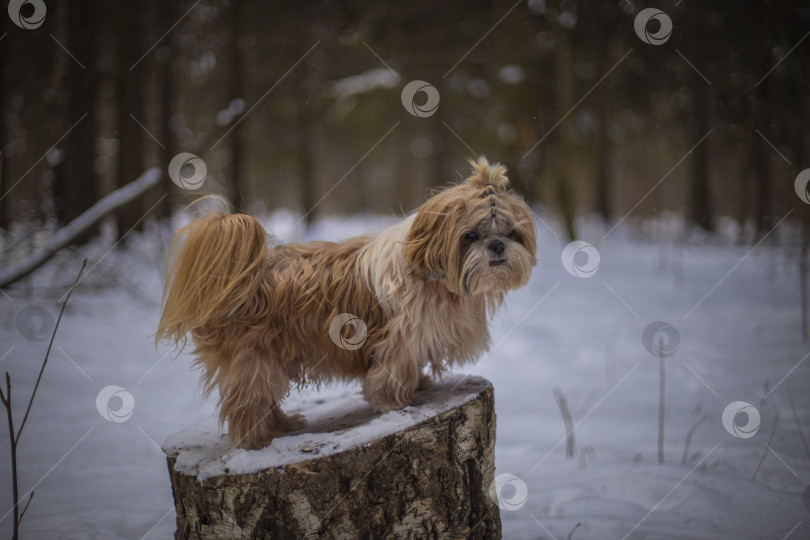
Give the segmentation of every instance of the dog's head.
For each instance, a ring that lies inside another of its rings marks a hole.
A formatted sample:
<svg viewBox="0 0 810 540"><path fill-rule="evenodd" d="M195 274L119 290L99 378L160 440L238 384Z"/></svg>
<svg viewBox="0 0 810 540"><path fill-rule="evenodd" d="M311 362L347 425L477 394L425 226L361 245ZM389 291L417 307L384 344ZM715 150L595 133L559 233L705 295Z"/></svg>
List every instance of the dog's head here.
<svg viewBox="0 0 810 540"><path fill-rule="evenodd" d="M415 274L425 279L443 281L451 292L466 294L498 293L518 288L526 284L535 261L536 249L535 229L530 210L521 198L507 189L506 168L498 164L490 164L483 157L470 162L474 169L472 175L464 182L439 192L422 205L414 218L403 249L404 258Z"/></svg>

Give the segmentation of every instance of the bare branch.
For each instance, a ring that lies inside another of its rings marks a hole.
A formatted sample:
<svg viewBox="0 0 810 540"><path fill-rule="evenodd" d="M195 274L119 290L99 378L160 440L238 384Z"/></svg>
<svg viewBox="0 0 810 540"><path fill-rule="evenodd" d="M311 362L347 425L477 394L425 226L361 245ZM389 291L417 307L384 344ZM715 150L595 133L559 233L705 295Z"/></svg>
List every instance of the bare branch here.
<svg viewBox="0 0 810 540"><path fill-rule="evenodd" d="M0 401L5 406L3 407L9 408L10 404L10 402L8 398L7 399L4 393L3 392L1 387L0 389ZM9 376L7 371L6 374L7 380ZM10 397L10 393L9 391L9 395Z"/></svg>
<svg viewBox="0 0 810 540"><path fill-rule="evenodd" d="M19 501L18 478L16 453L17 445L14 436L15 431L14 426L11 402L11 382L9 373L5 372L6 386L6 407L10 446L10 454L12 474L12 495L14 503L13 512L13 530L12 539L17 540L19 537Z"/></svg>
<svg viewBox="0 0 810 540"><path fill-rule="evenodd" d="M30 504L34 494L33 490L29 495L29 498L19 517L19 521L21 522L24 516L24 515Z"/></svg>
<svg viewBox="0 0 810 540"><path fill-rule="evenodd" d="M75 280L68 293L62 306L51 337L48 348L41 367L24 416L16 435L10 434L14 439L14 444L18 443L29 414L38 388L53 345L54 340L65 309L70 297L78 282L87 264L87 258L85 258Z"/></svg>

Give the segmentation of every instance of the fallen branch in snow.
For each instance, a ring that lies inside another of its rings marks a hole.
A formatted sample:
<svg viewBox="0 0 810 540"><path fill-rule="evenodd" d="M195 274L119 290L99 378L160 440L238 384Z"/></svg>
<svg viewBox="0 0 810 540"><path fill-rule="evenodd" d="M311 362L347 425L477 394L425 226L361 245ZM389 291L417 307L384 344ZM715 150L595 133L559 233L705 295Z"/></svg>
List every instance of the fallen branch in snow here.
<svg viewBox="0 0 810 540"><path fill-rule="evenodd" d="M20 523L33 498L33 489L29 492L27 501L21 512L19 507L20 503L18 484L17 459L17 447L45 369L61 319L68 301L86 266L87 261L85 257L81 268L63 303L52 334L47 350L21 424L15 433L13 419L11 397L11 379L9 373L5 372L6 388L5 395L0 388L0 402L6 408L9 433L12 475L13 507L13 531L12 540L18 540ZM5 514L1 519L5 519Z"/></svg>
<svg viewBox="0 0 810 540"><path fill-rule="evenodd" d="M566 400L559 387L554 386L553 391L554 395L557 400L565 425L567 442L566 447L566 458L569 459L574 457L575 450L574 431L574 427L569 409Z"/></svg>
<svg viewBox="0 0 810 540"><path fill-rule="evenodd" d="M44 247L27 257L20 263L0 271L0 288L4 288L28 275L45 263L59 251L92 226L121 206L135 199L157 184L162 176L159 168L151 168L146 171L136 180L108 194L57 232L54 236L50 238Z"/></svg>

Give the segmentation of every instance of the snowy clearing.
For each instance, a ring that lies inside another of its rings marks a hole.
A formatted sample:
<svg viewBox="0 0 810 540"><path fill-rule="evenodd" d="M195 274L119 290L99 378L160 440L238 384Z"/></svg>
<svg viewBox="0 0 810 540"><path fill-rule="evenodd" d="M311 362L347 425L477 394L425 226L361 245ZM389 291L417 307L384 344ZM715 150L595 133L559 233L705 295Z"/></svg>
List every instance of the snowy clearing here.
<svg viewBox="0 0 810 540"><path fill-rule="evenodd" d="M674 235L655 235L656 241L634 239L621 227L604 239L606 231L593 225L585 238L598 248L601 263L591 278L574 277L560 263L565 242L538 224L539 263L527 288L511 293L492 325L492 349L467 371L488 378L494 384L497 416L496 473L517 476L501 490L502 517L505 539L565 538L579 524L571 538L810 538L810 501L801 496L810 483L810 458L798 425L810 427L809 347L801 342L797 265L789 250L764 241L760 246L676 241ZM58 303L87 254L89 270L67 307L35 404L19 445L20 491L36 493L22 524L22 538L169 538L174 531L174 511L165 457L159 446L168 436L214 415L213 402L202 402L189 358L153 344L161 291L160 260L169 235L149 231L112 250L100 241L72 253L64 252L37 271L25 285L36 284L32 291L9 290L0 299L0 369L10 371L15 412L22 415L48 342L24 324L18 329L19 314L31 304L42 307L56 320ZM655 321L667 321L680 335L676 353L664 361L666 381L664 464L657 464L659 362L642 343L644 327ZM321 219L305 238L337 239L379 228L394 218L357 217ZM750 438L734 437L721 421L725 407L736 400L752 405L761 414L760 426ZM11 485L8 442L3 428L0 461L0 535L10 535ZM552 388L559 387L571 410L575 439L575 458L565 459L565 427ZM97 395L108 385L117 385L134 397L133 414L115 417L127 395L114 389L106 411L97 409ZM265 223L283 239L296 216L277 212ZM356 391L356 386L326 388L324 400ZM688 431L705 416L694 430L685 462L681 463Z"/></svg>

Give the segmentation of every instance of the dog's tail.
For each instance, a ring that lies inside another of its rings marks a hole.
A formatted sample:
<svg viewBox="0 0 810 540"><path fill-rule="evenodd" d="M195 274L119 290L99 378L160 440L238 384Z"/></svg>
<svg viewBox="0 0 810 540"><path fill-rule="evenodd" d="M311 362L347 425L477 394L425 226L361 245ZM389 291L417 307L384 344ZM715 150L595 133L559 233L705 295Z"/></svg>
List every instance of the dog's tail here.
<svg viewBox="0 0 810 540"><path fill-rule="evenodd" d="M156 334L156 342L164 340L177 344L185 343L186 336L196 329L232 314L236 309L249 303L260 284L265 246L265 232L259 222L250 216L239 214L229 215L219 211L194 220L177 232L172 242L166 265L166 280L163 293L162 313Z"/></svg>

